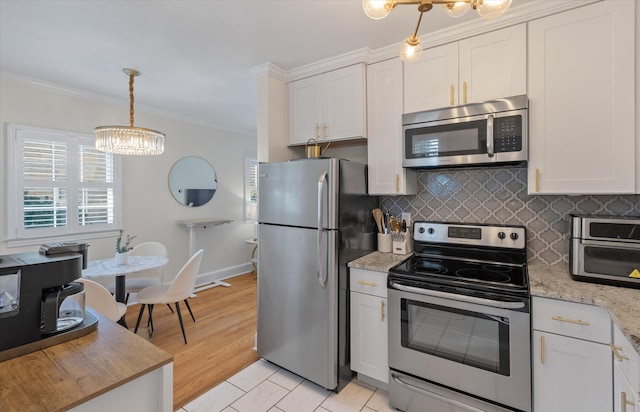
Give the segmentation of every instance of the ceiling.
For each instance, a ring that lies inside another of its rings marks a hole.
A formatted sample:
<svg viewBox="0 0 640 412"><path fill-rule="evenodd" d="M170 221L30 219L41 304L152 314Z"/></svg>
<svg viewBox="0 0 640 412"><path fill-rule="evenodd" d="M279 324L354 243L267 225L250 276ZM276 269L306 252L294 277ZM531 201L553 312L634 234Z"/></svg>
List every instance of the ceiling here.
<svg viewBox="0 0 640 412"><path fill-rule="evenodd" d="M0 0L0 70L3 74L109 99L128 107L128 78L121 70L126 67L135 68L143 74L135 79L135 111L146 111L207 126L249 135L256 134L256 81L249 69L271 62L285 71L366 47L374 50L400 42L414 31L418 16L416 5L399 7L386 19L374 21L364 15L360 0L130 0L62 0L50 1ZM421 35L463 22L480 18L473 11L456 20L446 16L441 6L424 15L420 30ZM511 9L525 1L514 0ZM154 126L135 123L141 128Z"/></svg>

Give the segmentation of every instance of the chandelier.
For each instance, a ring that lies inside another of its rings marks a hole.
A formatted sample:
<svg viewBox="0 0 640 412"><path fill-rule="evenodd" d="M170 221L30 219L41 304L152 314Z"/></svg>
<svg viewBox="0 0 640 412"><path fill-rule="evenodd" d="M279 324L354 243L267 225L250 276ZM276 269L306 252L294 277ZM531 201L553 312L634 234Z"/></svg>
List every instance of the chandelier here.
<svg viewBox="0 0 640 412"><path fill-rule="evenodd" d="M404 61L414 61L418 60L422 52L422 47L418 35L418 31L421 21L423 13L432 9L434 4L442 4L447 12L452 17L459 17L463 15L471 8L477 11L480 16L486 19L493 19L503 14L509 7L513 0L463 0L459 1L451 0L362 0L362 6L366 15L372 19L381 19L385 17L398 5L405 5L409 4L418 5L418 10L420 14L416 28L413 34L407 37L402 44L400 54L400 58Z"/></svg>
<svg viewBox="0 0 640 412"><path fill-rule="evenodd" d="M97 149L104 152L127 155L155 155L162 154L164 150L164 142L165 134L159 131L138 127L134 127L134 100L133 89L134 77L140 75L140 72L134 69L126 68L122 70L129 78L130 110L130 126L99 126L94 129L96 139L95 144Z"/></svg>

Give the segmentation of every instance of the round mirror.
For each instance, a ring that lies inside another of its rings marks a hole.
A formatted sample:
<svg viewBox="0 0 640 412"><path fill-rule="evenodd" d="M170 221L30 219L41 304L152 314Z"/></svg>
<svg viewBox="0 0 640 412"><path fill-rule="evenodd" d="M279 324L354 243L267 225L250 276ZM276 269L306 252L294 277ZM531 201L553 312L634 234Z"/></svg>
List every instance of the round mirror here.
<svg viewBox="0 0 640 412"><path fill-rule="evenodd" d="M177 161L171 169L169 176L169 188L174 198L180 203L186 206L191 207L200 206L206 204L213 196L217 188L217 180L215 172L212 166L204 159L197 157L186 157Z"/></svg>

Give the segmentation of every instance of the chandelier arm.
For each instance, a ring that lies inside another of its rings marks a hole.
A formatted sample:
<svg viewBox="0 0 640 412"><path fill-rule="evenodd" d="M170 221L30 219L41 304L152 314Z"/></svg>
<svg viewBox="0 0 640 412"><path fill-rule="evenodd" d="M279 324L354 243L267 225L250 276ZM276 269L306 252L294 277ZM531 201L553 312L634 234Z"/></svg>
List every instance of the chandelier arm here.
<svg viewBox="0 0 640 412"><path fill-rule="evenodd" d="M134 125L134 86L133 88L134 82L134 75L132 72L129 76L129 83L130 105L130 125L133 129Z"/></svg>
<svg viewBox="0 0 640 412"><path fill-rule="evenodd" d="M419 18L417 23L415 31L412 37L415 39L419 38L417 36L417 35L421 22L422 17L424 13L425 12L420 12Z"/></svg>

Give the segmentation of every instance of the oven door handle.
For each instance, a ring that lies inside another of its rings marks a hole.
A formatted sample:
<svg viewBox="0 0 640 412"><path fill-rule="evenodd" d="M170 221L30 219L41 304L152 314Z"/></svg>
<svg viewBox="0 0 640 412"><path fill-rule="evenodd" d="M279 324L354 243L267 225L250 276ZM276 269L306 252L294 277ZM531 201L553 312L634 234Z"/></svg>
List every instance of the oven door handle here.
<svg viewBox="0 0 640 412"><path fill-rule="evenodd" d="M401 379L401 377L391 372L392 379L401 386L413 391L415 391L439 400L449 405L454 406L458 409L466 410L473 412L483 412L483 410L479 409L455 400L447 398L441 395L436 393L417 386L407 382Z"/></svg>
<svg viewBox="0 0 640 412"><path fill-rule="evenodd" d="M443 298L470 303L505 309L521 309L525 307L525 302L505 302L488 299L456 294L426 289L403 285L395 281L390 281L390 286L398 290L429 296Z"/></svg>

